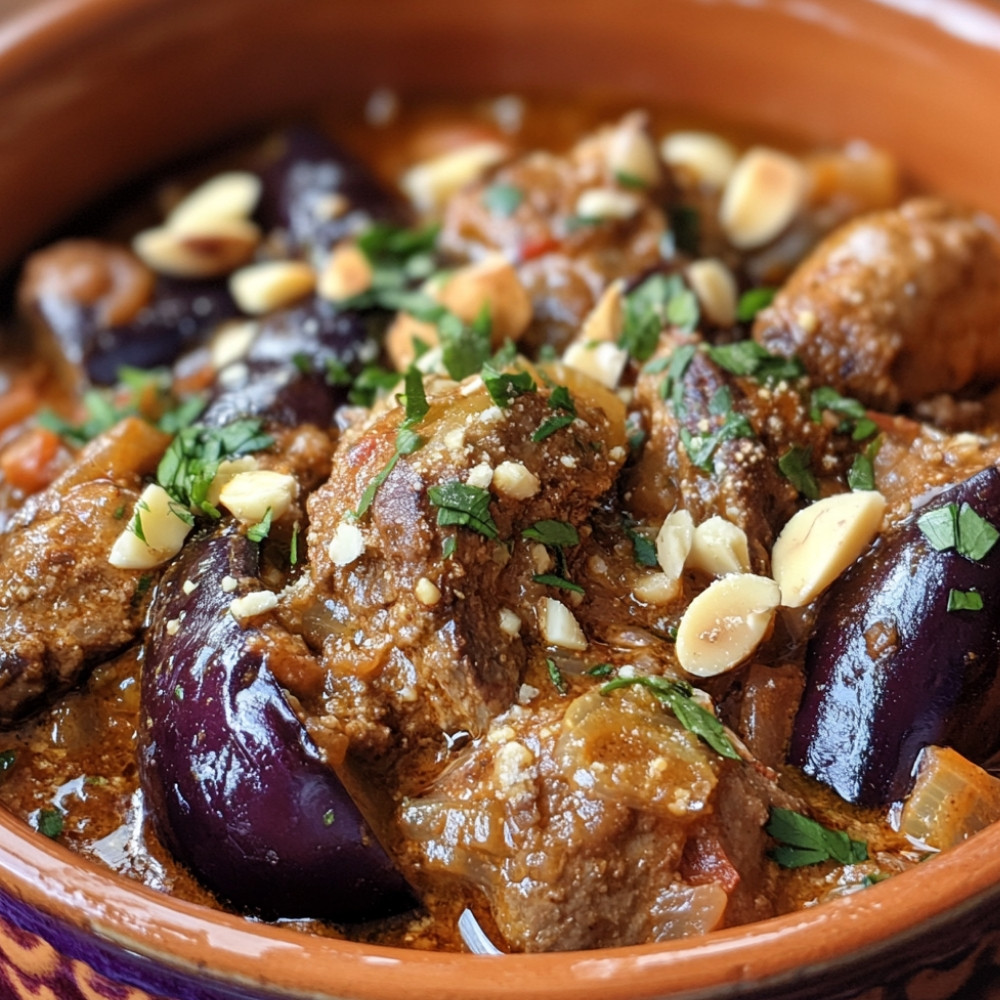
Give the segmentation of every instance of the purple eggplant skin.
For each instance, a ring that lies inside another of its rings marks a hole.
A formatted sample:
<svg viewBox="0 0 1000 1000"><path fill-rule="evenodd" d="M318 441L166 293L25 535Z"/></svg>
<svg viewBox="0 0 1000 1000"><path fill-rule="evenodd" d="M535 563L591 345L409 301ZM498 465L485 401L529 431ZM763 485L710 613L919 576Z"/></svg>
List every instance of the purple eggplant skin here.
<svg viewBox="0 0 1000 1000"><path fill-rule="evenodd" d="M281 153L261 170L263 189L256 216L263 230L281 229L291 252L308 256L321 256L335 243L375 223L406 225L412 221L409 212L399 197L381 184L369 167L343 147L313 128L301 125L286 129L279 138ZM330 196L343 196L348 210L330 215Z"/></svg>
<svg viewBox="0 0 1000 1000"><path fill-rule="evenodd" d="M822 607L806 653L806 690L797 715L789 755L790 762L833 789L848 802L880 807L904 799L912 785L914 767L921 749L929 744L948 745L980 764L1000 748L1000 543L976 562L951 549L935 551L916 522L922 514L949 504L968 504L991 524L1000 527L1000 470L991 467L943 491L886 534L832 586ZM950 591L977 591L983 599L983 609L947 611Z"/></svg>
<svg viewBox="0 0 1000 1000"><path fill-rule="evenodd" d="M378 356L379 343L390 317L383 310L343 310L316 296L303 305L269 315L260 321L260 328L246 356L228 365L217 377L201 422L220 427L242 418L261 417L279 425L293 427L307 422L323 428L329 425L337 408L346 401L347 387L328 376L330 369L356 376L366 362Z"/></svg>
<svg viewBox="0 0 1000 1000"><path fill-rule="evenodd" d="M156 594L145 646L141 690L140 774L143 793L158 835L178 859L224 902L267 919L317 917L347 924L387 916L415 906L410 889L370 831L358 809L293 712L267 664L266 646L253 626L244 628L228 611L232 599L257 589L257 545L231 528L192 539L165 574ZM222 590L227 575L240 582L235 592Z"/></svg>
<svg viewBox="0 0 1000 1000"><path fill-rule="evenodd" d="M145 369L170 366L183 352L201 343L219 323L236 316L239 312L224 280L195 280L161 277L157 277L151 300L127 323L108 327L99 323L92 307L52 294L40 296L37 305L40 316L52 331L63 354L71 364L80 365L91 383L98 385L114 385L123 366Z"/></svg>

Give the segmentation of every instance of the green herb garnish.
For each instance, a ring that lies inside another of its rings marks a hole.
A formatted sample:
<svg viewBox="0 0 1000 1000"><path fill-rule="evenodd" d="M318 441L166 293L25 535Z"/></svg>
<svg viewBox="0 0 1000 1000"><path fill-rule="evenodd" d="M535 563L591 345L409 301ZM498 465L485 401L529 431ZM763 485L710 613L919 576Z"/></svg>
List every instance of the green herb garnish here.
<svg viewBox="0 0 1000 1000"><path fill-rule="evenodd" d="M433 505L438 508L437 524L442 527L452 525L467 527L493 540L498 537L498 528L489 511L489 506L492 498L490 493L483 488L455 481L429 487L428 498Z"/></svg>
<svg viewBox="0 0 1000 1000"><path fill-rule="evenodd" d="M531 526L522 530L522 537L526 539L539 542L547 546L556 547L571 546L579 543L579 533L575 527L569 522L547 519L536 522Z"/></svg>
<svg viewBox="0 0 1000 1000"><path fill-rule="evenodd" d="M549 676L553 684L561 695L567 694L569 688L565 679L554 660L550 659L546 659L546 664Z"/></svg>
<svg viewBox="0 0 1000 1000"><path fill-rule="evenodd" d="M692 687L687 682L670 680L657 676L635 676L631 677L619 677L603 685L600 690L601 695L606 695L617 689L637 685L645 687L669 707L682 726L706 742L711 748L724 757L739 760L740 756L719 720L694 700Z"/></svg>
<svg viewBox="0 0 1000 1000"><path fill-rule="evenodd" d="M569 591L582 594L586 592L584 587L556 574L543 574L533 575L532 580L537 583L547 586L550 586Z"/></svg>
<svg viewBox="0 0 1000 1000"><path fill-rule="evenodd" d="M709 403L709 414L722 419L711 432L704 434L692 434L685 426L680 429L680 437L693 464L710 474L714 469L714 454L718 447L725 441L738 438L754 438L756 433L746 417L732 409L732 397L728 386L722 386L715 393Z"/></svg>
<svg viewBox="0 0 1000 1000"><path fill-rule="evenodd" d="M812 449L807 447L793 446L778 459L778 466L783 475L788 479L800 494L811 500L817 500L820 495L819 483L811 470Z"/></svg>
<svg viewBox="0 0 1000 1000"><path fill-rule="evenodd" d="M740 296L737 307L737 319L742 322L749 322L755 319L757 313L771 304L776 293L776 289L768 287L757 287L746 291Z"/></svg>
<svg viewBox="0 0 1000 1000"><path fill-rule="evenodd" d="M550 436L557 431L571 424L576 417L576 407L567 387L558 385L552 389L548 402L549 408L559 411L557 415L547 418L536 430L531 437L531 442L538 443Z"/></svg>
<svg viewBox="0 0 1000 1000"><path fill-rule="evenodd" d="M994 546L1000 534L994 526L980 515L967 503L963 503L960 508L954 502L925 513L916 519L918 526L934 550L943 551L954 548L957 553L972 561L978 561L984 558Z"/></svg>
<svg viewBox="0 0 1000 1000"><path fill-rule="evenodd" d="M514 185L500 182L491 185L484 190L482 197L483 204L493 215L505 218L512 216L523 202L524 196L522 189Z"/></svg>
<svg viewBox="0 0 1000 1000"><path fill-rule="evenodd" d="M736 343L707 347L706 351L710 358L723 369L738 376L751 377L762 381L771 382L796 379L805 375L805 369L801 361L796 357L789 358L772 354L754 340L744 340Z"/></svg>
<svg viewBox="0 0 1000 1000"><path fill-rule="evenodd" d="M255 543L259 543L269 536L272 520L272 509L268 507L262 520L247 529L246 536L249 540Z"/></svg>
<svg viewBox="0 0 1000 1000"><path fill-rule="evenodd" d="M981 611L984 606L982 595L978 591L972 590L964 591L950 588L947 605L947 611Z"/></svg>
<svg viewBox="0 0 1000 1000"><path fill-rule="evenodd" d="M656 274L647 279L625 297L625 311L623 332L618 344L638 361L645 361L652 355L659 341L661 331L669 324L684 332L691 332L697 327L699 316L697 298L678 275L668 275Z"/></svg>
<svg viewBox="0 0 1000 1000"><path fill-rule="evenodd" d="M58 807L40 809L36 815L35 826L38 832L51 839L56 839L62 834L64 827L64 814Z"/></svg>
<svg viewBox="0 0 1000 1000"><path fill-rule="evenodd" d="M494 368L492 364L488 363L483 365L481 373L485 387L494 403L503 408L509 408L514 399L522 395L536 391L537 387L533 378L529 372L503 373Z"/></svg>
<svg viewBox="0 0 1000 1000"><path fill-rule="evenodd" d="M640 566L651 568L660 566L654 542L645 535L626 524L624 528L626 534L633 546L635 562Z"/></svg>
<svg viewBox="0 0 1000 1000"><path fill-rule="evenodd" d="M827 828L811 818L787 809L772 807L766 832L780 844L770 852L770 857L784 868L796 868L832 860L844 865L860 863L868 859L867 844L851 839L846 832Z"/></svg>

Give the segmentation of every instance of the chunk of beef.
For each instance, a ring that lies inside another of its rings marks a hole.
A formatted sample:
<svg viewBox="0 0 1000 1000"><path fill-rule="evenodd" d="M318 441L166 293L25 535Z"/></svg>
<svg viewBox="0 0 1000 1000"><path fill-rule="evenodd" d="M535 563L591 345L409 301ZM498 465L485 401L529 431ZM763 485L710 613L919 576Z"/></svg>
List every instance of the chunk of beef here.
<svg viewBox="0 0 1000 1000"><path fill-rule="evenodd" d="M660 204L663 189L655 184L643 189L621 183L609 161L608 146L616 129L605 129L584 140L565 156L535 152L499 167L480 183L470 186L451 199L446 210L440 240L441 250L461 260L474 260L498 251L514 263L533 303L534 321L523 342L533 349L546 342L561 348L573 337L606 286L618 278L629 280L661 263L661 245L668 228ZM610 192L612 198L625 200L632 207L602 216L581 217L581 196L594 191ZM499 187L517 192L520 200L512 210L498 209L488 191Z"/></svg>
<svg viewBox="0 0 1000 1000"><path fill-rule="evenodd" d="M751 565L758 571L766 571L774 538L799 505L799 489L779 468L777 459L797 447L820 486L827 479L834 491L844 488L835 481L845 473L854 446L846 435L835 435L827 423L813 420L801 389L783 382L771 387L752 379L729 376L702 351L695 351L681 378L664 399L662 373L641 375L636 388L636 403L649 433L639 460L628 474L628 504L635 515L659 524L675 507L689 510L696 524L716 514L743 528L750 542Z"/></svg>
<svg viewBox="0 0 1000 1000"><path fill-rule="evenodd" d="M743 775L743 765L725 764L644 690L634 688L604 696L592 687L571 700L543 694L505 714L420 796L403 803L402 822L421 864L429 870L448 873L479 886L490 902L493 919L513 951L559 950L660 941L703 933L730 921L769 914L764 891L767 867L759 863L770 788Z"/></svg>
<svg viewBox="0 0 1000 1000"><path fill-rule="evenodd" d="M1000 243L993 221L936 199L916 199L894 209L859 218L833 233L798 267L769 308L757 315L753 337L772 351L788 356L798 354L815 377L876 408L891 411L936 394L994 381L1000 376Z"/></svg>
<svg viewBox="0 0 1000 1000"><path fill-rule="evenodd" d="M515 399L507 409L494 405L478 377L432 400L429 411L416 428L426 443L411 454L394 458L398 430L404 415L400 407L378 415L365 431L345 439L333 464L333 476L308 500L311 580L287 598L288 609L301 616L303 634L321 653L331 674L330 723L347 730L357 752L370 752L459 731L482 732L492 717L514 701L525 660L525 651L547 589L534 581L529 544L520 533L538 521L550 519L582 524L597 499L610 488L624 454L624 410L614 395L567 370L577 417L540 440L532 440L561 411L544 385ZM448 521L446 507L431 501L429 489L454 483L489 502L475 517ZM391 467L366 514L355 517L364 492ZM606 412L592 400L603 399Z"/></svg>
<svg viewBox="0 0 1000 1000"><path fill-rule="evenodd" d="M166 445L167 437L138 419L128 419L90 444L68 471L49 488L29 500L0 541L0 723L8 725L73 686L89 666L111 656L137 637L143 618L142 594L150 582L149 572L114 568L108 561L109 552L141 490L141 478L153 470Z"/></svg>

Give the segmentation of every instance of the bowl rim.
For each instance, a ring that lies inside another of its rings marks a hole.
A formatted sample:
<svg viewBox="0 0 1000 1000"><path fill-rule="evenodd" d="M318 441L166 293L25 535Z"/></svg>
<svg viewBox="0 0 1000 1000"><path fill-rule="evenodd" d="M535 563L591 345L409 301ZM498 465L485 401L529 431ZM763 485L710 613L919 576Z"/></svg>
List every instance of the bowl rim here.
<svg viewBox="0 0 1000 1000"><path fill-rule="evenodd" d="M0 885L22 903L110 944L150 959L180 973L196 973L209 982L269 988L294 995L397 1000L419 974L421 988L440 1000L507 1000L513 988L523 1000L584 1000L662 997L665 992L696 995L709 984L734 983L757 986L789 977L802 979L820 975L832 956L850 956L852 963L890 952L914 932L923 933L937 921L991 904L1000 896L1000 823L895 877L808 909L710 933L702 938L602 950L489 956L401 949L310 935L282 925L258 923L163 894L107 870L42 835L12 815L0 811ZM548 983L536 991L532 981L543 966ZM210 952L214 968L206 970L205 959Z"/></svg>
<svg viewBox="0 0 1000 1000"><path fill-rule="evenodd" d="M0 887L33 908L105 942L212 981L314 996L362 996L369 1000L398 1000L418 968L422 989L439 1000L462 1000L474 994L480 1000L506 1000L514 988L523 1000L587 1000L662 996L665 990L697 996L710 983L737 982L758 985L789 976L819 975L832 954L857 958L890 949L920 928L1000 898L1000 823L926 863L869 888L809 909L711 933L703 938L596 951L494 956L406 950L307 935L287 927L256 923L162 894L107 870L38 833L12 815L0 809ZM43 39L42 54L55 60L66 43L159 4L164 0L19 0L22 9L0 20L0 88L17 77L28 57L24 41ZM868 4L935 22L944 32L958 36L963 12L988 17L998 30L992 47L1000 52L1000 8L985 0L941 0L929 11L911 0L867 0ZM536 989L532 978L544 965L548 984ZM212 954L214 969L205 971L205 954ZM781 948L761 948L780 939Z"/></svg>

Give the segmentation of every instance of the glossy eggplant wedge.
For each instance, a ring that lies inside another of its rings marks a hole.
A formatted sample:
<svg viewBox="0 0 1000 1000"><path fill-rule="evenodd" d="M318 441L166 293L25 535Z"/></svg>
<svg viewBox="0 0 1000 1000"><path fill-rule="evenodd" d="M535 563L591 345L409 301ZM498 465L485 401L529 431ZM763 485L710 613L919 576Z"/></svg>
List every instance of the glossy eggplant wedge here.
<svg viewBox="0 0 1000 1000"><path fill-rule="evenodd" d="M1000 515L1000 469L990 467L967 480L944 490L883 536L829 590L808 647L806 688L796 720L788 759L851 802L875 807L903 799L911 788L916 759L924 745L948 745L978 763L1000 749L1000 677L1000 545L996 544Z"/></svg>
<svg viewBox="0 0 1000 1000"><path fill-rule="evenodd" d="M257 546L232 527L191 540L161 580L144 649L140 769L143 792L160 838L220 899L262 917L321 917L346 924L385 916L414 906L409 888L371 832L359 810L296 716L268 665L268 643L260 629L234 616L233 602L264 591L257 579Z"/></svg>

